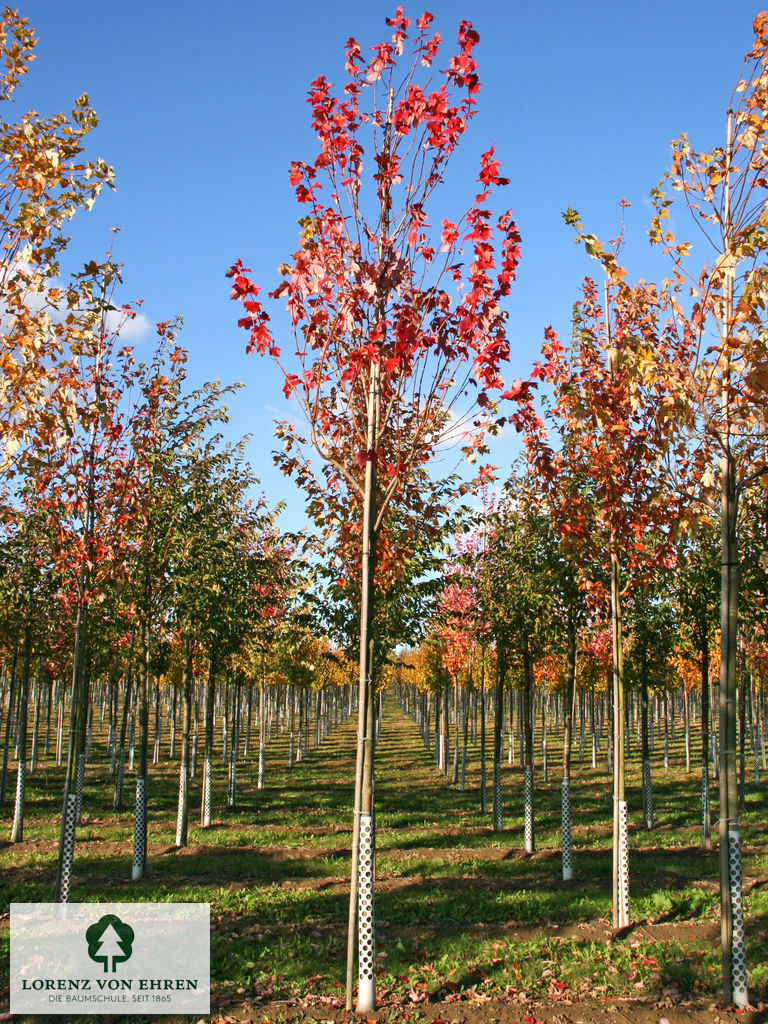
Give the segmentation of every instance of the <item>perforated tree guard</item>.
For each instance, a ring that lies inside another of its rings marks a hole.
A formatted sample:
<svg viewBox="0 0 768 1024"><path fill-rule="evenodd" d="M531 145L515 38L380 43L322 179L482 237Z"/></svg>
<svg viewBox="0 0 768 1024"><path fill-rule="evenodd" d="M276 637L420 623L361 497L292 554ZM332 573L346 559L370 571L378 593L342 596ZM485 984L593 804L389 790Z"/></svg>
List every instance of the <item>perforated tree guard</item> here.
<svg viewBox="0 0 768 1024"><path fill-rule="evenodd" d="M357 1012L365 1012L375 1008L375 935L374 912L374 864L373 823L371 815L360 815L360 839L358 869L358 972L359 976Z"/></svg>
<svg viewBox="0 0 768 1024"><path fill-rule="evenodd" d="M62 865L60 894L60 900L63 904L69 901L71 889L71 879L73 866L76 823L77 797L75 793L69 793L67 799L65 810L64 835L62 854Z"/></svg>
<svg viewBox="0 0 768 1024"><path fill-rule="evenodd" d="M84 774L86 757L84 753L78 754L78 760L76 780L76 794L77 798L76 819L76 824L80 823L82 812L82 804L84 780Z"/></svg>
<svg viewBox="0 0 768 1024"><path fill-rule="evenodd" d="M498 766L494 766L494 792L493 807L494 831L499 832L503 831L503 817L502 792L501 773Z"/></svg>
<svg viewBox="0 0 768 1024"><path fill-rule="evenodd" d="M211 822L211 795L212 773L212 757L206 756L204 760L203 799L203 823L204 827L210 826Z"/></svg>
<svg viewBox="0 0 768 1024"><path fill-rule="evenodd" d="M184 764L180 766L179 787L176 834L176 845L180 847L183 837L184 811L188 806L187 800L188 782L187 768Z"/></svg>
<svg viewBox="0 0 768 1024"><path fill-rule="evenodd" d="M236 799L236 775L237 765L233 755L230 761L229 772L229 781L228 804L229 807L235 807Z"/></svg>
<svg viewBox="0 0 768 1024"><path fill-rule="evenodd" d="M569 778L563 778L561 786L561 811L562 833L562 876L565 881L573 880L573 860L572 849L570 783Z"/></svg>
<svg viewBox="0 0 768 1024"><path fill-rule="evenodd" d="M651 771L650 759L643 759L642 771L643 781L643 800L645 824L647 830L652 830L654 826L654 818L653 797Z"/></svg>
<svg viewBox="0 0 768 1024"><path fill-rule="evenodd" d="M728 834L728 853L730 890L732 913L731 970L732 1001L738 1007L748 1006L747 973L746 952L743 914L742 871L740 843L740 832L731 830Z"/></svg>
<svg viewBox="0 0 768 1024"><path fill-rule="evenodd" d="M534 835L533 772L532 768L526 768L524 774L524 840L526 852L531 853L534 851Z"/></svg>
<svg viewBox="0 0 768 1024"><path fill-rule="evenodd" d="M628 844L628 818L626 801L619 801L619 881L618 904L618 927L623 928L629 926L629 867Z"/></svg>
<svg viewBox="0 0 768 1024"><path fill-rule="evenodd" d="M23 837L24 804L25 796L26 764L21 760L17 766L17 779L15 803L14 816L11 835L11 842L21 842Z"/></svg>
<svg viewBox="0 0 768 1024"><path fill-rule="evenodd" d="M115 806L119 808L122 804L124 778L125 758L125 750L121 748L119 760L116 771L115 800Z"/></svg>
<svg viewBox="0 0 768 1024"><path fill-rule="evenodd" d="M146 778L136 778L136 800L132 870L132 880L136 881L142 879L144 874L145 847L146 809Z"/></svg>

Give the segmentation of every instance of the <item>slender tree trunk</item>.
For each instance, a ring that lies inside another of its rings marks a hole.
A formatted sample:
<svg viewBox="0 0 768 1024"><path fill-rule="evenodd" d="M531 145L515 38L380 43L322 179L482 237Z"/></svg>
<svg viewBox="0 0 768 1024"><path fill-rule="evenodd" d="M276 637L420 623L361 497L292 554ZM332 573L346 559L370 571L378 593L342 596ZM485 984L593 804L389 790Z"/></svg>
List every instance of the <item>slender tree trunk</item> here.
<svg viewBox="0 0 768 1024"><path fill-rule="evenodd" d="M571 773L571 750L573 727L573 711L575 695L576 651L576 631L573 613L569 607L567 618L567 653L564 695L563 765L563 772L561 796L562 866L562 876L564 881L571 881L573 877L573 857L572 850L570 789Z"/></svg>
<svg viewBox="0 0 768 1024"><path fill-rule="evenodd" d="M88 638L88 608L82 596L86 589L87 577L82 573L80 581L80 598L78 602L73 659L73 672L68 751L64 790L55 894L55 901L65 903L69 901L71 888L71 877L73 866L75 837L77 822L77 785L78 765L80 761L79 740L81 735L80 718L86 714L85 703L87 699L85 672L86 651Z"/></svg>
<svg viewBox="0 0 768 1024"><path fill-rule="evenodd" d="M109 719L107 752L110 763L110 774L114 777L117 765L117 728L118 706L118 696L120 672L120 658L115 657L109 691Z"/></svg>
<svg viewBox="0 0 768 1024"><path fill-rule="evenodd" d="M485 816L488 812L486 758L486 703L485 680L485 653L484 648L481 653L481 676L480 699L480 779L481 813Z"/></svg>
<svg viewBox="0 0 768 1024"><path fill-rule="evenodd" d="M742 654L742 663L737 697L738 717L738 748L739 768L738 791L738 805L739 811L745 810L746 804L746 747L745 743L746 729L746 701L745 697L746 685L746 668L744 664Z"/></svg>
<svg viewBox="0 0 768 1024"><path fill-rule="evenodd" d="M512 766L514 758L514 718L515 690L511 689L508 696L509 715L508 720L509 735L508 736L508 764Z"/></svg>
<svg viewBox="0 0 768 1024"><path fill-rule="evenodd" d="M38 668L37 679L34 689L34 714L31 755L29 769L30 774L35 772L37 767L39 734L41 711L41 703L43 698L42 679L42 670L40 665Z"/></svg>
<svg viewBox="0 0 768 1024"><path fill-rule="evenodd" d="M375 854L375 824L373 814L374 760L374 700L375 690L373 650L373 634L378 503L377 486L377 449L381 410L380 379L381 364L377 358L370 366L367 400L367 423L361 542L361 573L358 747L357 751L353 827L352 864L353 880L350 887L349 927L352 933L356 914L358 943L358 1013L372 1011L376 1006L374 880ZM389 190L385 189L381 195L379 260L383 259L383 244L389 233ZM375 317L383 335L379 344L383 344L386 319L384 284L376 298ZM393 94L390 89L384 131L383 158L389 156ZM353 942L348 937L348 956L346 1004L350 1009L352 996L350 977Z"/></svg>
<svg viewBox="0 0 768 1024"><path fill-rule="evenodd" d="M740 1007L748 1005L746 958L743 919L741 855L737 763L737 701L738 571L738 544L736 530L737 506L734 459L728 450L721 463L722 507L721 638L721 663L719 701L719 785L720 807L719 834L720 854L721 940L723 968L723 993L726 1001Z"/></svg>
<svg viewBox="0 0 768 1024"><path fill-rule="evenodd" d="M189 810L189 776L192 686L192 664L193 648L190 636L185 634L184 643L184 661L182 679L182 738L179 777L179 786L176 837L176 847L187 846Z"/></svg>
<svg viewBox="0 0 768 1024"><path fill-rule="evenodd" d="M160 688L159 681L155 683L154 696L155 726L154 735L153 756L152 763L155 764L159 763L160 756L161 734L162 728L160 708Z"/></svg>
<svg viewBox="0 0 768 1024"><path fill-rule="evenodd" d="M452 784L457 786L459 779L459 760L460 732L459 719L460 709L458 672L454 681L453 695L454 713L454 750L452 772Z"/></svg>
<svg viewBox="0 0 768 1024"><path fill-rule="evenodd" d="M231 734L229 756L229 773L228 808L235 808L236 802L237 761L239 742L239 724L240 710L239 689L237 683L237 657L234 661L232 685Z"/></svg>
<svg viewBox="0 0 768 1024"><path fill-rule="evenodd" d="M450 688L447 670L444 669L443 676L442 719L443 726L442 733L442 742L441 765L444 774L447 776L449 772L450 728Z"/></svg>
<svg viewBox="0 0 768 1024"><path fill-rule="evenodd" d="M14 648L9 692L8 709L5 724L5 732L3 754L2 777L0 784L0 805L4 804L7 785L9 752L12 739L12 729L14 722L14 710L17 697L17 678L18 656L21 639L17 638Z"/></svg>
<svg viewBox="0 0 768 1024"><path fill-rule="evenodd" d="M228 674L224 686L224 690L221 702L222 734L222 767L227 765L229 735L229 727L230 682Z"/></svg>
<svg viewBox="0 0 768 1024"><path fill-rule="evenodd" d="M523 660L524 686L523 692L524 754L524 843L526 852L532 854L535 850L534 811L534 785L533 762L534 737L533 732L533 673L530 655L528 635L523 635Z"/></svg>
<svg viewBox="0 0 768 1024"><path fill-rule="evenodd" d="M702 753L701 762L702 784L702 848L709 848L711 841L711 816L709 774L710 748L710 693L709 670L709 652L707 629L704 621L700 654L701 674L701 733Z"/></svg>
<svg viewBox="0 0 768 1024"><path fill-rule="evenodd" d="M148 598L146 618L142 625L140 653L138 661L138 715L139 737L138 760L136 779L136 797L132 870L132 881L138 881L144 878L146 868L147 834L147 791L148 769L149 690L151 667L151 627L149 615L150 602Z"/></svg>
<svg viewBox="0 0 768 1024"><path fill-rule="evenodd" d="M62 763L63 753L64 714L65 710L66 684L60 680L57 687L57 727L56 750L56 766L60 767Z"/></svg>
<svg viewBox="0 0 768 1024"><path fill-rule="evenodd" d="M465 793L466 785L466 771L468 742L469 720L470 695L472 686L471 663L470 664L470 671L467 688L462 693L462 742L460 772L460 791Z"/></svg>
<svg viewBox="0 0 768 1024"><path fill-rule="evenodd" d="M611 552L611 600L613 676L614 763L613 768L614 790L613 889L613 925L615 929L625 928L629 925L628 862L628 829L624 774L625 758L624 686L623 671L623 637L621 607L620 570L615 541L612 537Z"/></svg>
<svg viewBox="0 0 768 1024"><path fill-rule="evenodd" d="M95 526L96 432L98 425L97 418L93 417L90 425L88 452L88 481L87 485L84 535L86 558L81 565L78 577L78 601L75 631L75 649L73 654L72 703L70 710L70 744L67 756L67 772L63 796L54 900L59 903L69 902L75 849L75 832L80 815L85 752L83 743L77 741L82 734L79 720L88 717L88 680L86 671L88 652L88 593L90 589L90 566L95 562L93 541ZM96 352L94 383L94 408L98 408L101 391L101 347Z"/></svg>
<svg viewBox="0 0 768 1024"><path fill-rule="evenodd" d="M755 787L759 786L759 761L758 757L759 735L758 720L756 714L756 710L754 670L753 664L750 663L748 694L749 704L749 720L750 742L753 757L754 775L754 783Z"/></svg>
<svg viewBox="0 0 768 1024"><path fill-rule="evenodd" d="M116 767L114 803L115 809L121 809L123 800L125 760L125 746L128 720L131 702L133 663L133 637L132 639L127 670L119 739L119 746Z"/></svg>
<svg viewBox="0 0 768 1024"><path fill-rule="evenodd" d="M686 773L690 774L691 770L691 748L690 725L690 696L687 688L684 685L683 692L684 738L686 766Z"/></svg>
<svg viewBox="0 0 768 1024"><path fill-rule="evenodd" d="M643 805L645 826L647 830L653 830L654 824L653 795L648 730L648 697L647 674L647 653L643 643L640 654L641 710L641 733Z"/></svg>
<svg viewBox="0 0 768 1024"><path fill-rule="evenodd" d="M92 719L91 684L91 664L90 651L87 647L82 667L83 677L83 697L82 713L79 719L79 731L78 752L76 774L76 824L80 824L82 813L84 784L85 764L89 753L88 744L89 729Z"/></svg>
<svg viewBox="0 0 768 1024"><path fill-rule="evenodd" d="M731 371L734 301L734 266L732 260L727 260L723 271L723 333L721 344L725 364L722 383L721 426L722 455L720 462L721 512L721 642L719 704L719 780L720 814L719 821L721 932L724 1000L741 1008L748 1004L746 956L743 920L741 854L736 758L736 718L739 558L737 527L737 468L732 446L734 433L731 421ZM730 199L730 182L733 147L733 112L728 112L723 217L723 254L731 256L733 241Z"/></svg>
<svg viewBox="0 0 768 1024"><path fill-rule="evenodd" d="M47 689L46 706L46 722L44 746L44 754L47 758L49 754L49 743L51 727L53 702L54 702L54 678L49 678Z"/></svg>
<svg viewBox="0 0 768 1024"><path fill-rule="evenodd" d="M258 765L257 788L261 791L264 787L265 765L265 751L267 716L267 689L265 685L265 669L264 660L262 657L262 673L259 691L259 752Z"/></svg>
<svg viewBox="0 0 768 1024"><path fill-rule="evenodd" d="M664 766L665 770L669 770L669 730L670 706L669 694L666 687L663 694L664 739Z"/></svg>
<svg viewBox="0 0 768 1024"><path fill-rule="evenodd" d="M295 705L296 697L295 688L291 685L290 690L289 715L289 748L288 765L289 769L293 769L295 762L295 751L294 747L295 741Z"/></svg>
<svg viewBox="0 0 768 1024"><path fill-rule="evenodd" d="M19 706L19 718L18 743L19 755L17 765L17 779L15 808L11 836L11 843L17 843L23 841L23 830L25 798L27 736L28 704L30 668L32 648L32 635L30 626L28 622L25 629L23 664Z"/></svg>
<svg viewBox="0 0 768 1024"><path fill-rule="evenodd" d="M172 690L170 724L170 737L169 758L172 762L175 757L176 733L177 703L177 699L178 695L176 686L173 686Z"/></svg>
<svg viewBox="0 0 768 1024"><path fill-rule="evenodd" d="M434 696L434 757L439 769L443 766L441 761L443 748L442 739L442 712L440 696L438 691Z"/></svg>
<svg viewBox="0 0 768 1024"><path fill-rule="evenodd" d="M503 755L504 679L506 666L505 651L500 644L497 650L497 669L494 714L493 790L493 832L503 832L503 814L501 764Z"/></svg>
<svg viewBox="0 0 768 1024"><path fill-rule="evenodd" d="M247 759L250 752L250 741L252 721L253 687L253 683L250 679L248 683L247 700L247 709L246 728L244 746L244 758Z"/></svg>
<svg viewBox="0 0 768 1024"><path fill-rule="evenodd" d="M374 692L372 649L372 636L376 539L374 528L376 513L376 474L375 457L366 462L363 520L362 585L360 628L358 743L355 778L352 855L347 962L347 1007L351 1009L352 997L351 979L354 965L354 936L357 932L358 958L358 988L357 1013L368 1012L375 1008L375 971L374 892L375 832L373 812ZM379 394L379 369L377 364L371 371L368 422L369 451L373 451Z"/></svg>
<svg viewBox="0 0 768 1024"><path fill-rule="evenodd" d="M549 693L542 693L541 698L541 739L542 767L543 779L546 784L548 781L548 744L547 737L549 725L548 719L550 707Z"/></svg>
<svg viewBox="0 0 768 1024"><path fill-rule="evenodd" d="M194 727L191 746L190 778L196 778L198 744L199 718L199 709L200 701L199 686L197 682L193 682L194 716Z"/></svg>
<svg viewBox="0 0 768 1024"><path fill-rule="evenodd" d="M204 740L204 760L201 811L201 817L200 822L202 827L210 827L212 808L212 780L213 758L215 679L215 665L212 651L209 656L209 669L205 687L204 726L205 735Z"/></svg>

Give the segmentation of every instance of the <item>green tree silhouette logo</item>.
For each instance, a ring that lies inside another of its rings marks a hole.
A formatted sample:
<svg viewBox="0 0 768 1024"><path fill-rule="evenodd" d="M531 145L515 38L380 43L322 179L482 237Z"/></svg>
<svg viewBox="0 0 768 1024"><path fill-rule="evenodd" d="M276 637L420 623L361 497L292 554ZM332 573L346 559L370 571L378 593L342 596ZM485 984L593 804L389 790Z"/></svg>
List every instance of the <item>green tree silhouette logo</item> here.
<svg viewBox="0 0 768 1024"><path fill-rule="evenodd" d="M134 930L115 915L108 914L101 917L99 921L91 925L87 930L85 934L88 945L88 955L94 962L103 963L105 973L111 969L114 973L117 964L127 961L132 956L132 945L134 938Z"/></svg>

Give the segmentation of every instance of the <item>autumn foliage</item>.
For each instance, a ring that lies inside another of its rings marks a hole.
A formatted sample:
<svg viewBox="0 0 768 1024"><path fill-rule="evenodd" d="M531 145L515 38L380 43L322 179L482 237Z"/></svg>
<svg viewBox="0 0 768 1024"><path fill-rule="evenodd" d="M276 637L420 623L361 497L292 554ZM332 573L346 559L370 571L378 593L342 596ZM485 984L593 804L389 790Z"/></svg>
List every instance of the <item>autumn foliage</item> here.
<svg viewBox="0 0 768 1024"><path fill-rule="evenodd" d="M374 457L380 481L379 515L395 492L403 496L419 467L426 463L457 408L463 420L475 404L481 413L466 423L466 452L483 445L477 427L502 422L494 403L506 393L501 373L509 352L501 303L515 277L521 242L510 211L491 213L493 194L506 183L492 148L481 156L476 197L462 217L430 224L429 203L475 111L478 80L474 50L479 37L468 21L460 24L457 51L443 72L432 71L441 41L427 13L416 22L409 66L398 66L409 42L410 23L400 7L388 24L394 31L390 40L373 47L369 61L352 38L346 45L347 83L339 96L322 75L311 84L308 100L319 149L313 161L294 161L288 178L303 211L299 249L279 269L282 280L268 295L285 303L296 351L286 353L273 334L270 316L247 269L238 261L231 269L232 297L244 305L239 325L248 332L248 350L271 356L283 370L285 394L298 400L309 426L309 441L325 459L323 488L333 493L343 484L359 497L366 462ZM299 433L288 423L280 425L285 444L279 462L306 483L306 458ZM377 365L382 407L373 448L368 448L365 403L371 366ZM530 393L519 381L512 393L521 400ZM367 168L373 173L369 188L363 175Z"/></svg>

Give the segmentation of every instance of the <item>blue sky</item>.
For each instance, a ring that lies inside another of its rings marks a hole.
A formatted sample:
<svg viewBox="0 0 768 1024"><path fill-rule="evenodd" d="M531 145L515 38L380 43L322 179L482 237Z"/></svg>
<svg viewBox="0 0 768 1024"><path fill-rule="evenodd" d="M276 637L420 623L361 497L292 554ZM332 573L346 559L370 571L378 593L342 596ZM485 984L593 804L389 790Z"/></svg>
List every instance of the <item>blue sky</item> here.
<svg viewBox="0 0 768 1024"><path fill-rule="evenodd" d="M20 7L39 37L36 60L16 98L18 107L52 114L86 91L101 120L88 149L115 167L117 189L72 223L72 261L100 257L110 243L109 227L120 226L114 255L125 264L123 301L142 298L149 322L183 314L190 384L212 379L246 384L232 405L231 436L254 435L249 456L270 500L287 499L286 528L300 523L303 498L271 465L272 419L289 414L277 374L265 361L246 356L224 272L240 256L266 292L276 281L275 269L295 248L299 211L287 181L290 160L313 158L316 150L309 126L307 88L318 74L343 82L343 43L354 35L364 49L390 35L384 21L398 4L344 0L308 3L153 0L31 0ZM570 205L579 210L589 230L605 238L616 234L619 198L629 199L627 260L634 276L661 276L644 236L649 216L647 195L669 164L669 142L684 130L702 150L722 141L727 105L751 39L751 22L761 6L743 1L690 0L638 2L440 0L429 7L451 53L460 19L470 19L480 35L478 111L449 175L440 205L459 214L474 191L478 154L492 144L511 183L506 192L522 235L522 262L510 305L511 378L527 375L548 324L567 337L570 313L582 275L596 269L578 249L560 214ZM514 438L504 437L494 450L492 461L506 469L515 450ZM425 7L405 5L405 13L415 21ZM681 213L675 225L685 235L689 227Z"/></svg>

